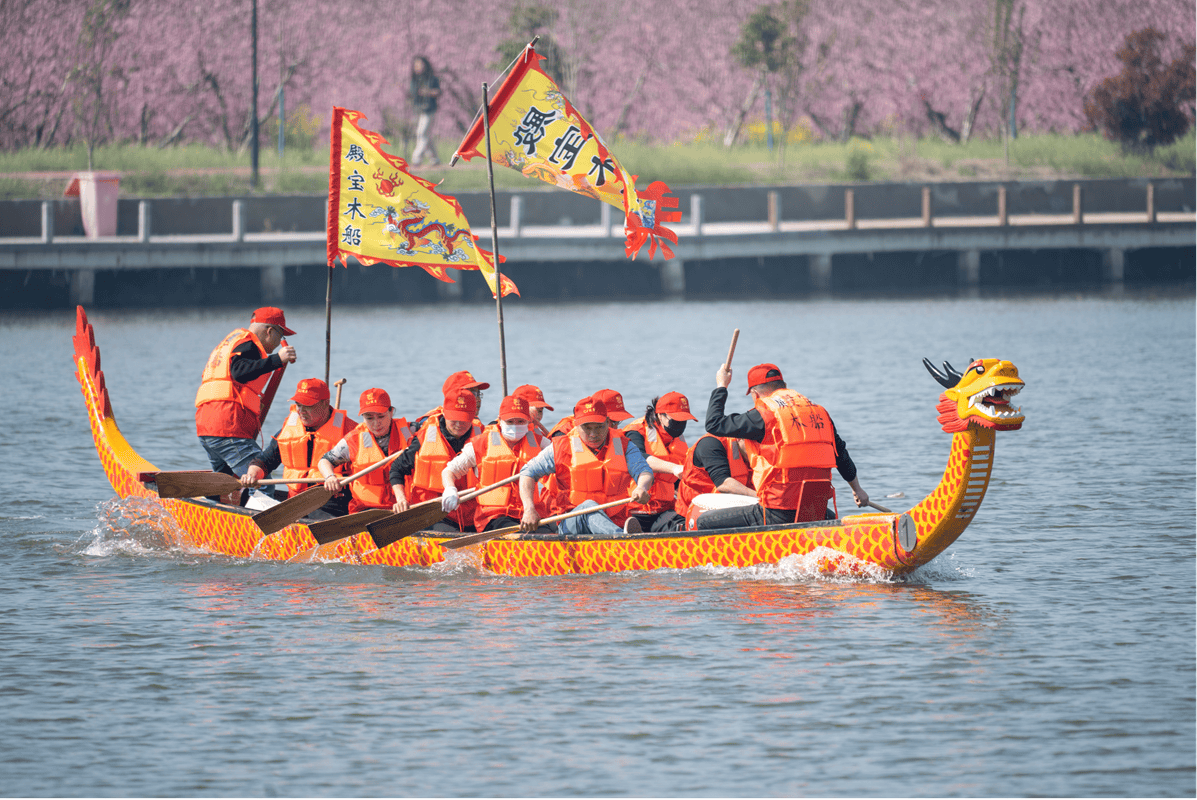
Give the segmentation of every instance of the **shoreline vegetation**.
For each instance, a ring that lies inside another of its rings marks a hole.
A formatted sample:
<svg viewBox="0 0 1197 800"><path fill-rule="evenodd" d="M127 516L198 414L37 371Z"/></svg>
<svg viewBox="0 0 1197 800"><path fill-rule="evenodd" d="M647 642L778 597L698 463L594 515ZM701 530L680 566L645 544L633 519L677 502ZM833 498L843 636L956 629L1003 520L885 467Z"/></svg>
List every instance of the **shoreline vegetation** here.
<svg viewBox="0 0 1197 800"><path fill-rule="evenodd" d="M613 150L644 187L653 180L663 180L672 187L890 182L940 182L1114 178L1170 178L1194 176L1197 146L1193 129L1184 137L1147 155L1125 154L1118 145L1095 134L1062 135L1029 134L1010 141L1008 163L1003 142L995 139L978 139L962 144L912 137L857 139L847 142L800 142L769 150L763 143L729 148L702 142L657 145L627 141L612 143ZM96 147L94 169L121 173L120 195L127 197L176 197L322 194L327 191L327 148L288 148L281 160L274 148L260 152L260 187L250 188L250 154L195 144L160 149L129 144ZM60 199L71 174L87 170L87 149L82 146L0 152L0 199ZM414 167L411 172L441 183L439 191L448 194L487 190L486 163L480 159L452 167ZM494 168L496 189L531 191L553 190L508 168ZM441 142L438 151L446 164L455 142Z"/></svg>

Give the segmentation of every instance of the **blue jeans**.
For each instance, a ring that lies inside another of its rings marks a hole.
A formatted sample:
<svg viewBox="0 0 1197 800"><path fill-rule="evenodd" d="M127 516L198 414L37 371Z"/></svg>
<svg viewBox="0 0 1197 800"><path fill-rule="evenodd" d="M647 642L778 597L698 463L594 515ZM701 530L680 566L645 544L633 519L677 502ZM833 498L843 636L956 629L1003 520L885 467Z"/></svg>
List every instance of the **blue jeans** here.
<svg viewBox="0 0 1197 800"><path fill-rule="evenodd" d="M597 512L573 517L558 522L558 530L561 534L600 537L613 537L623 534L623 529L611 520L605 512ZM595 507L599 504L592 500L587 500L575 507L578 509Z"/></svg>
<svg viewBox="0 0 1197 800"><path fill-rule="evenodd" d="M255 440L246 438L206 436L199 436L200 441L208 455L213 471L222 472L240 477L245 474L252 460L262 458L262 453Z"/></svg>

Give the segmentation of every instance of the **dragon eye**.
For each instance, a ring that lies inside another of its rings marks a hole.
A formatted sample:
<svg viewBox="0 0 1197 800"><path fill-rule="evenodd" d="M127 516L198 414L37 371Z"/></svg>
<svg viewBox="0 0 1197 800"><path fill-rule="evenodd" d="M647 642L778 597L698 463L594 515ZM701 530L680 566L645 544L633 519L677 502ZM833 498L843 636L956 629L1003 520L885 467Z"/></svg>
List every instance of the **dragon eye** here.
<svg viewBox="0 0 1197 800"><path fill-rule="evenodd" d="M984 374L985 368L983 364L979 363L972 369L978 374Z"/></svg>

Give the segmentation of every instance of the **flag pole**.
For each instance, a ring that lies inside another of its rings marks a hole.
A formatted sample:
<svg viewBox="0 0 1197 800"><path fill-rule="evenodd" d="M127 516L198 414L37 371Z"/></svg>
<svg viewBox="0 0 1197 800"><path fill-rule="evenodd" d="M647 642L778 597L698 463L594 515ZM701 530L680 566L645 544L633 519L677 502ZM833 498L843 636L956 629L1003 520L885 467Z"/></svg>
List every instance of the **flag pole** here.
<svg viewBox="0 0 1197 800"><path fill-rule="evenodd" d="M328 270L328 277L326 289L326 352L324 378L327 387L330 374L331 329L331 295L333 279L334 266L330 263Z"/></svg>
<svg viewBox="0 0 1197 800"><path fill-rule="evenodd" d="M499 335L502 390L504 399L508 395L507 369L505 347L505 334L502 304L502 275L499 256L493 162L491 158L491 146L489 117L488 84L482 83L482 115L484 130L491 213L492 255L496 286L495 294Z"/></svg>
<svg viewBox="0 0 1197 800"><path fill-rule="evenodd" d="M538 33L531 41L500 73L495 82L499 82L526 53L529 48L534 48L540 37ZM466 137L477 122L479 117L482 113L481 107L471 122L466 128ZM453 167L460 158L456 150L450 161L449 166ZM457 149L460 150L460 143Z"/></svg>

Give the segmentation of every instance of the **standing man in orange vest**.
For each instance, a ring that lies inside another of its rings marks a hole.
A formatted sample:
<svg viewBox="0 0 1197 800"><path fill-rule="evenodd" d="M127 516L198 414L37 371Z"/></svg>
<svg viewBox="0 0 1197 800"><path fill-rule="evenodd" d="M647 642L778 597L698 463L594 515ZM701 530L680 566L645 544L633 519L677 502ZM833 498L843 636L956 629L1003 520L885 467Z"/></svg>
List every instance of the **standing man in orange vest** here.
<svg viewBox="0 0 1197 800"><path fill-rule="evenodd" d="M710 398L705 425L707 432L719 437L734 437L759 443L758 453L753 456L753 473L759 505L710 511L698 517L697 528L703 529L785 524L823 519L827 511L825 502L806 519L798 519L804 485L830 483L830 468L835 465L843 479L851 485L857 507L866 505L869 497L857 481L857 470L826 410L792 389L787 388L780 369L773 363L755 365L748 372L748 394L754 398L754 408L743 414L725 415L724 409L732 373L725 363L716 374L717 387Z"/></svg>
<svg viewBox="0 0 1197 800"><path fill-rule="evenodd" d="M480 434L483 429L476 419L477 401L474 392L469 389L461 389L454 395L445 397L440 412L430 416L402 454L391 465L389 477L395 500L392 511L402 513L415 504L443 496L442 475L446 467L463 449L472 437ZM472 500L455 508L445 519L431 526L430 530L449 532L474 531L474 514L477 501ZM467 470L463 488L471 489L478 486L474 472Z"/></svg>
<svg viewBox="0 0 1197 800"><path fill-rule="evenodd" d="M304 478L323 477L318 467L318 461L357 425L341 410L331 408L329 388L324 381L316 378L309 378L299 381L290 412L283 426L268 445L261 458L254 460L241 480L242 486L252 486L281 465L284 478ZM347 513L350 496L348 489L343 489L317 511L307 516L314 519L326 519ZM289 484L288 497L294 497L316 484ZM345 466L336 468L344 472Z"/></svg>
<svg viewBox="0 0 1197 800"><path fill-rule="evenodd" d="M680 530L686 521L675 509L675 486L682 473L688 449L683 434L688 422L696 419L690 412L687 398L679 392L670 392L652 400L643 417L633 420L623 430L629 441L644 453L646 461L655 474L649 504L633 506L629 511L635 515L643 529L653 532Z"/></svg>
<svg viewBox="0 0 1197 800"><path fill-rule="evenodd" d="M442 472L442 509L448 513L459 507L456 480L476 473L478 486L489 486L515 474L550 444L550 440L531 429L531 413L527 400L513 395L502 399L498 421L484 428L481 434L472 438ZM519 524L523 516L523 508L517 485L508 484L477 497L473 524L477 531L492 530ZM537 513L543 517L548 515L544 497L536 498ZM551 528L544 526L541 532L552 532Z"/></svg>
<svg viewBox="0 0 1197 800"><path fill-rule="evenodd" d="M343 489L343 477L336 472L337 466L346 465L349 472L356 473L407 447L414 436L407 421L404 417L395 418L389 395L380 388L369 388L360 396L359 414L364 420L321 458L316 466L325 478L325 488L335 493ZM349 514L373 508L390 509L396 500L385 470L379 469L357 479L349 485L352 497L348 507Z"/></svg>
<svg viewBox="0 0 1197 800"><path fill-rule="evenodd" d="M282 309L264 306L254 311L248 327L235 329L213 350L204 369L195 402L197 435L209 457L213 470L240 477L245 474L252 460L263 455L256 441L262 425L262 394L272 374L286 364L296 362L296 350L287 344L276 353L284 335L294 335L295 331L287 327Z"/></svg>
<svg viewBox="0 0 1197 800"><path fill-rule="evenodd" d="M552 439L552 446L544 450L520 471L519 489L524 510L520 525L523 531L536 531L541 519L535 505L536 482L541 478L554 474L558 493L552 508L555 514L598 505L627 497L633 481L632 501L641 504L649 502L653 473L638 448L628 442L623 433L608 424L608 411L602 402L592 396L579 401L574 408L575 426L565 435ZM624 533L638 533L642 530L635 517L629 515L627 504L600 512L569 518L558 523L560 533L600 537L612 537Z"/></svg>

